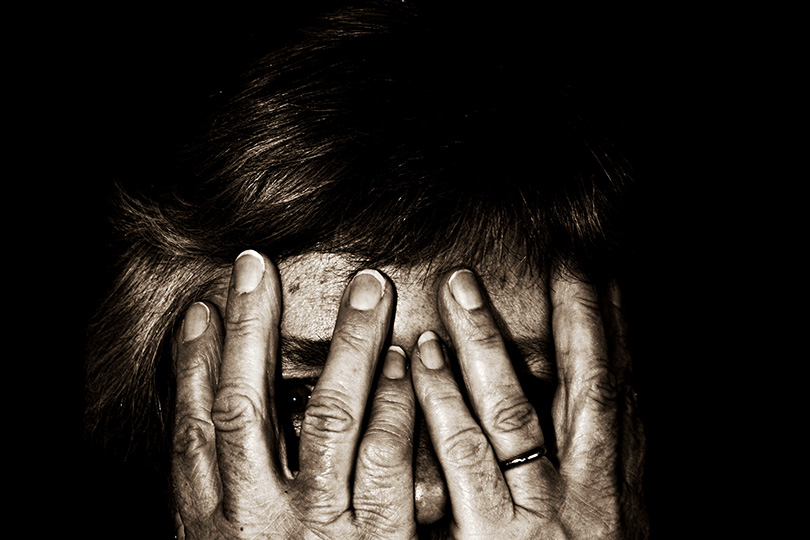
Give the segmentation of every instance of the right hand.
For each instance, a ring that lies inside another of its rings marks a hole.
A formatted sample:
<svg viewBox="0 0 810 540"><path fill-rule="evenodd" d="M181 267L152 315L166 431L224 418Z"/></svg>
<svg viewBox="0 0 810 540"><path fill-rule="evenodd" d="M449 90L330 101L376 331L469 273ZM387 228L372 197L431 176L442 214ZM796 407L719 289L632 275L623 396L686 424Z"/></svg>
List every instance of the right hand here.
<svg viewBox="0 0 810 540"><path fill-rule="evenodd" d="M416 538L412 468L415 400L402 349L389 349L373 399L367 428L361 437L361 428L379 357L391 325L394 297L392 284L376 271L359 272L343 295L328 358L305 413L300 440L300 470L295 477L287 468L282 433L274 407L274 379L280 368L278 355L281 296L278 273L268 259L251 250L237 258L231 280L223 325L213 307L198 302L189 309L175 351L177 394L172 469L175 497L182 523L179 536L197 539L378 538L407 539Z"/></svg>

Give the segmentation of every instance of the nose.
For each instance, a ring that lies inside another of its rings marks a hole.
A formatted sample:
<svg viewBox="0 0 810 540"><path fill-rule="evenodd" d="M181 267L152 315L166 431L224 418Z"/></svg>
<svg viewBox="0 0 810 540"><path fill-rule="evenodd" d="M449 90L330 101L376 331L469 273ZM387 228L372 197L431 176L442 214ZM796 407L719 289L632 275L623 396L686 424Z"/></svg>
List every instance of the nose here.
<svg viewBox="0 0 810 540"><path fill-rule="evenodd" d="M448 338L438 311L436 295L437 288L436 275L426 280L420 272L410 273L402 273L394 270L388 273L394 281L397 292L396 308L393 325L391 342L400 346L407 351L412 351L421 333L427 330L435 331L443 340ZM449 514L449 498L445 481L439 463L432 446L427 426L422 415L418 413L414 436L415 449L414 468L414 496L416 520L419 525L430 525L436 523Z"/></svg>
<svg viewBox="0 0 810 540"><path fill-rule="evenodd" d="M414 468L414 488L416 521L420 525L430 525L442 519L446 514L448 501L446 484L437 458L433 449L424 419L420 415L415 434L417 444Z"/></svg>

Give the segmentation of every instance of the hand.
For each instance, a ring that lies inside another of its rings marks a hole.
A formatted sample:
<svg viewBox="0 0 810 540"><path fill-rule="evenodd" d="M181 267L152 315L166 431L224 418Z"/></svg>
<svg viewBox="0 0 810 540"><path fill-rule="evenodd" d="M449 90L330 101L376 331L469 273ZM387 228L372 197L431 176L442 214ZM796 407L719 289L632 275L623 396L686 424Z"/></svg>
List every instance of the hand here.
<svg viewBox="0 0 810 540"><path fill-rule="evenodd" d="M263 259L257 288L245 293L243 266L257 260L246 256L237 262L225 317L226 337L214 311L198 303L189 311L176 354L178 392L173 470L177 502L188 538L410 538L414 536L410 437L413 431L413 397L399 351L389 351L373 402L368 428L361 438L360 424L375 368L390 321L393 291L385 279L381 298L377 274L361 273L344 295L328 360L306 412L301 435L300 472L294 479L288 470L270 393L277 364L276 354L280 314L278 280L268 260ZM561 383L554 404L554 428L559 450L559 469L545 457L502 472L498 463L545 443L534 409L524 396L493 319L470 272L458 272L441 285L438 307L456 350L473 412L468 410L434 333L424 335L414 353L413 382L450 490L453 538L641 538L647 527L639 496L643 437L637 424L631 390L624 384L629 367L617 306L609 302L604 325L594 290L580 283L555 279L552 284L553 328ZM611 348L605 335L619 338ZM371 295L361 293L371 283Z"/></svg>
<svg viewBox="0 0 810 540"><path fill-rule="evenodd" d="M414 388L447 482L453 514L451 538L594 538L605 539L646 538L647 519L640 497L644 437L636 417L635 395L626 383L630 367L618 303L618 291L613 289L604 304L606 327L596 290L582 282L557 278L551 282L552 324L559 379L552 409L559 468L545 456L502 471L498 464L544 446L545 440L535 411L523 392L498 329L472 273L464 270L454 273L439 290L439 311L457 354L472 412L468 408L450 369L442 346L432 333L421 336L411 368Z"/></svg>
<svg viewBox="0 0 810 540"><path fill-rule="evenodd" d="M237 258L231 280L223 325L212 308L198 302L188 310L175 352L177 394L172 471L176 501L183 525L179 533L190 539L415 538L412 469L412 439L415 405L410 377L406 376L404 352L393 347L387 354L373 400L367 427L361 437L361 426L376 367L391 323L394 293L391 284L376 271L359 272L343 295L327 362L308 404L302 426L297 477L287 469L282 434L274 409L274 380L279 369L278 351L281 296L277 273L269 260L252 251Z"/></svg>

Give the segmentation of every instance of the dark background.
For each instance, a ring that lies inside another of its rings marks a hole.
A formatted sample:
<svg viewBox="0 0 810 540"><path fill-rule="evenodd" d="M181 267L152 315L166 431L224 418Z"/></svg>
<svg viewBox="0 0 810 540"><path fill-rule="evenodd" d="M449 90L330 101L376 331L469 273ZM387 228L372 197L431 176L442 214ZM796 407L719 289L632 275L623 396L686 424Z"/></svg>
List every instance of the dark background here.
<svg viewBox="0 0 810 540"><path fill-rule="evenodd" d="M215 108L251 59L314 9L287 9L227 16L203 12L191 17L142 12L52 14L51 24L33 29L12 88L20 97L10 102L19 120L11 159L24 165L13 177L22 194L9 200L23 203L11 235L17 259L10 281L27 299L19 308L29 349L13 404L18 412L30 410L44 420L32 429L28 414L14 415L16 429L28 434L19 463L36 462L36 474L26 473L17 502L36 508L35 526L78 533L83 538L147 538L159 509L144 494L153 478L136 463L119 469L88 452L81 440L82 360L86 323L108 287L112 257L106 204L113 182L150 184L170 175L178 146L189 134L188 129ZM734 405L716 396L737 381L730 373L745 359L738 350L730 351L718 317L731 294L719 285L715 265L739 247L719 209L735 201L728 134L738 127L738 82L748 79L749 35L717 33L718 18L695 19L680 13L608 12L559 14L553 35L541 36L568 63L572 80L593 94L633 164L639 184L633 214L637 257L627 293L640 398L649 437L647 486L654 538L678 537L698 526L708 536L738 519L719 505L736 473L724 451L726 437L737 435ZM28 383L45 380L46 400L32 398ZM45 293L31 301L30 290Z"/></svg>

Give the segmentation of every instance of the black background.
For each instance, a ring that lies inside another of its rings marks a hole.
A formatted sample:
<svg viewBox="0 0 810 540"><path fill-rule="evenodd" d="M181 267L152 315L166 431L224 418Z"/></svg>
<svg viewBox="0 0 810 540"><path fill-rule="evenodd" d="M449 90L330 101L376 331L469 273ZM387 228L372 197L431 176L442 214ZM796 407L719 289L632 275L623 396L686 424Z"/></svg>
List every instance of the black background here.
<svg viewBox="0 0 810 540"><path fill-rule="evenodd" d="M310 12L291 8L226 16L213 12L170 16L159 12L50 13L48 25L34 24L10 51L15 58L10 84L14 139L8 159L19 166L9 181L10 285L22 298L14 308L26 332L21 374L12 375L12 429L27 434L20 453L23 482L16 502L32 512L31 527L75 532L84 538L148 538L155 508L143 498L139 481L145 478L137 467L114 471L90 458L81 443L81 370L86 322L108 286L111 253L105 206L112 182L158 182L171 171L173 157L188 128L215 108L238 74L261 49ZM733 203L733 175L727 134L738 127L738 82L748 78L749 35L718 32L719 18L697 19L681 13L613 12L560 14L555 33L543 37L570 62L572 77L602 101L641 183L635 208L637 261L628 295L639 392L649 439L647 486L654 538L678 537L698 526L705 533L724 530L736 517L718 508L736 471L725 458L724 439L734 435L734 406L716 396L737 381L730 373L747 357L729 349L719 315L730 294L718 285L715 265L738 248L734 232L722 218L719 208Z"/></svg>

